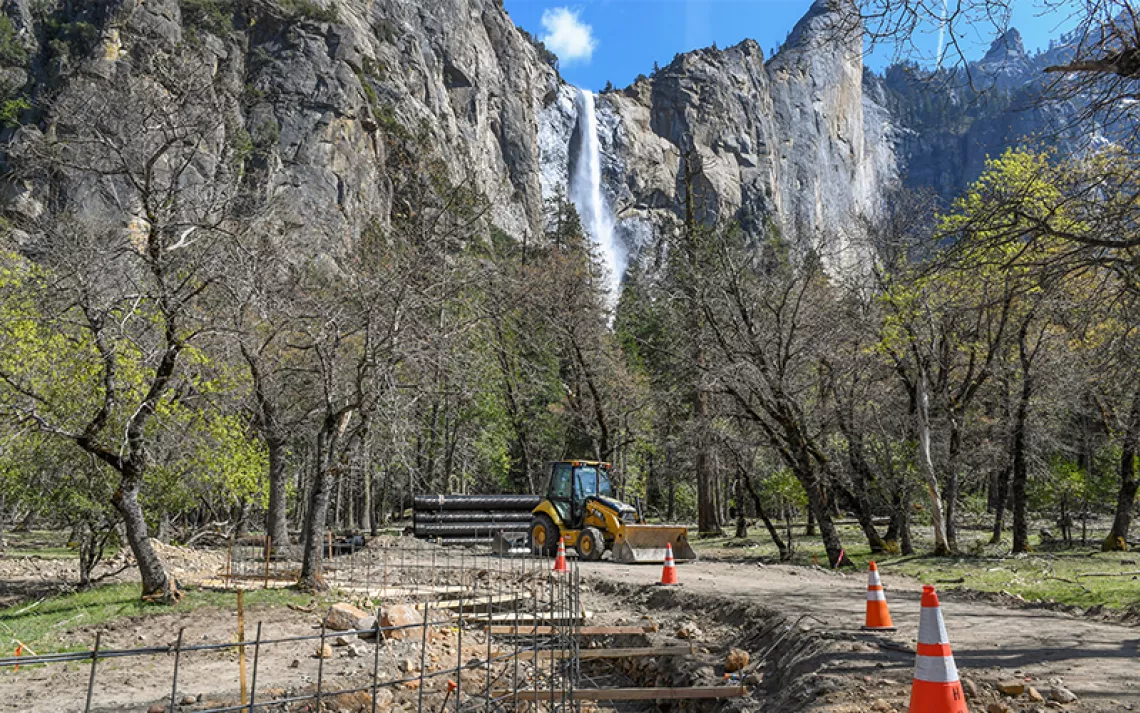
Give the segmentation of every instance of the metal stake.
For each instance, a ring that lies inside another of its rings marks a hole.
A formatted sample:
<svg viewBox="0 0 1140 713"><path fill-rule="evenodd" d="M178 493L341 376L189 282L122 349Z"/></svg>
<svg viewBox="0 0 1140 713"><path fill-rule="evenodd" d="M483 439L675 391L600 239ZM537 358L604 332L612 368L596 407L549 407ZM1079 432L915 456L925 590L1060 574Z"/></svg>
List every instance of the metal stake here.
<svg viewBox="0 0 1140 713"><path fill-rule="evenodd" d="M323 668L326 634L326 626L322 621L320 639L320 643L318 651L318 666L317 685L315 697L317 713L321 711L321 701L323 681Z"/></svg>
<svg viewBox="0 0 1140 713"><path fill-rule="evenodd" d="M90 713L93 691L96 678L96 666L101 643L101 638L102 630L96 632L95 644L92 653L92 662L85 704L84 713Z"/></svg>
<svg viewBox="0 0 1140 713"><path fill-rule="evenodd" d="M256 636L254 647L254 657L249 698L249 703L248 712L253 713L255 704L254 702L256 691L258 666L262 627L262 622L258 621Z"/></svg>
<svg viewBox="0 0 1140 713"><path fill-rule="evenodd" d="M169 713L175 713L176 700L180 661L180 656L184 631L184 627L179 629L175 649L175 655L173 677L169 710Z"/></svg>

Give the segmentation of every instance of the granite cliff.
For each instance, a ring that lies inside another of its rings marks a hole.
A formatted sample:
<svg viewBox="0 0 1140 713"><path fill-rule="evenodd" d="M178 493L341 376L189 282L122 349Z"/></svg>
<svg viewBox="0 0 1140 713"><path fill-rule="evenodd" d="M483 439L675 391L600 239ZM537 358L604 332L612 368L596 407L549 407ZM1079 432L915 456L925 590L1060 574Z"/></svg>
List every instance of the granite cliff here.
<svg viewBox="0 0 1140 713"><path fill-rule="evenodd" d="M385 221L393 209L384 136L395 131L415 131L453 181L477 187L489 201L488 221L518 239L542 232L547 200L566 195L582 137L576 90L562 81L548 52L514 25L498 0L100 0L94 2L4 0L0 42L0 78L9 140L51 130L51 118L36 109L43 97L100 92L100 87L144 72L154 54L193 55L212 68L217 91L231 95L233 118L218 146L245 139L254 147L245 157L264 194L287 206L293 217L282 222L289 242L354 240L370 222ZM864 69L859 31L849 25L847 0L817 1L774 57L766 58L756 42L692 51L628 87L597 96L596 123L602 158L602 192L617 218L617 234L633 254L677 228L684 213L686 171L691 179L697 217L708 222L736 220L754 236L775 230L798 246L818 248L839 266L859 259L847 248L864 220L873 218L890 192L900 185L930 186L949 199L978 173L985 157L1055 121L1065 109L1020 110L1048 57L1028 57L1016 33L1003 36L976 67L995 77L996 91L982 98L952 87L936 98L908 81L908 67L893 67L881 78ZM69 206L67 193L49 208L34 181L8 182L3 208L11 215ZM69 208L117 215L125 229L135 220L121 195L75 188Z"/></svg>

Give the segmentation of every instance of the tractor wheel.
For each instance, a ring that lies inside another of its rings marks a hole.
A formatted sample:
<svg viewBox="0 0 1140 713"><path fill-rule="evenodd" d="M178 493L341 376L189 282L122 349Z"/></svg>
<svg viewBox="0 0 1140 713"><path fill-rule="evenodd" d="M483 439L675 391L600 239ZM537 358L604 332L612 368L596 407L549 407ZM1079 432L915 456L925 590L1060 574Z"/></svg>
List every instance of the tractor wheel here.
<svg viewBox="0 0 1140 713"><path fill-rule="evenodd" d="M541 555L549 557L555 554L561 535L559 529L550 517L544 514L539 514L532 520L530 528L531 547Z"/></svg>
<svg viewBox="0 0 1140 713"><path fill-rule="evenodd" d="M590 561L597 561L601 559L605 550L605 541L602 532L594 527L587 527L582 530L579 536L577 547L578 553L583 560Z"/></svg>

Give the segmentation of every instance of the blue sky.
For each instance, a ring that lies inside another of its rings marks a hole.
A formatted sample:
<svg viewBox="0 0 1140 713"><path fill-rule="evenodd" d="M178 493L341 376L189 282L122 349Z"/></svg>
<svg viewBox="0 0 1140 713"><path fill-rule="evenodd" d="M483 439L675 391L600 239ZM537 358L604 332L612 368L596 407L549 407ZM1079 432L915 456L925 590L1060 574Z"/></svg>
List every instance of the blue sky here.
<svg viewBox="0 0 1140 713"><path fill-rule="evenodd" d="M811 5L810 0L503 0L513 22L546 42L560 57L562 75L573 85L598 90L609 80L619 87L627 86L640 73L650 73L655 61L664 66L678 53L715 44L723 48L749 37L758 41L766 56L783 42L790 30ZM1042 14L1034 2L1017 1L1011 24L1021 32L1028 50L1045 49L1050 38L1069 27L1064 16ZM992 28L985 27L966 40L965 51L980 57L993 39ZM927 56L934 56L938 34L932 30L917 41ZM868 60L869 66L880 68L891 59L891 50L881 47Z"/></svg>

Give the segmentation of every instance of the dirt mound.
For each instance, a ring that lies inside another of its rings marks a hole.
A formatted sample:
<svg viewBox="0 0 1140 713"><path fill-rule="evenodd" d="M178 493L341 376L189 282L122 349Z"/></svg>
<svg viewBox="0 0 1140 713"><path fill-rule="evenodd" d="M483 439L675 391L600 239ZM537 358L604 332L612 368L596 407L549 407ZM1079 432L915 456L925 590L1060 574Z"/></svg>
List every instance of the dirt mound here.
<svg viewBox="0 0 1140 713"><path fill-rule="evenodd" d="M194 581L216 576L224 571L226 563L226 553L215 550L208 550L165 544L152 538L150 542L156 553L169 573L182 581Z"/></svg>

